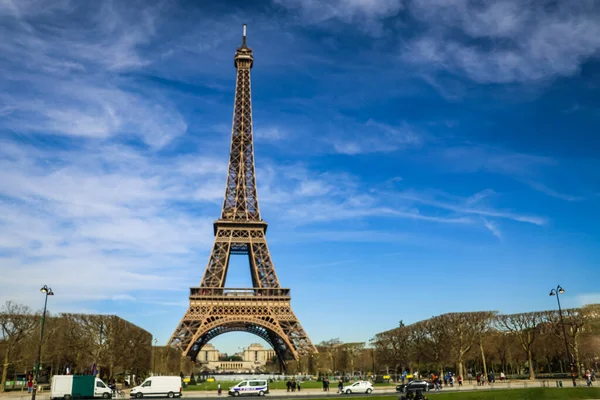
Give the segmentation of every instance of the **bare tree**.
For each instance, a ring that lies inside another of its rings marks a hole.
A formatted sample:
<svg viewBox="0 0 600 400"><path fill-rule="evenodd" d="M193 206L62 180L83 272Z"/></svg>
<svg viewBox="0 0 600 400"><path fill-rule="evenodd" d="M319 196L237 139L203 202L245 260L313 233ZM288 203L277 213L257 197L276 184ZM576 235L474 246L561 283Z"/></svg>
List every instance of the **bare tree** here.
<svg viewBox="0 0 600 400"><path fill-rule="evenodd" d="M526 353L529 366L529 379L535 379L535 370L533 364L533 360L532 351L539 325L543 320L543 314L540 312L531 312L529 313L525 313L506 315L501 315L497 318L501 326L516 335L523 350Z"/></svg>
<svg viewBox="0 0 600 400"><path fill-rule="evenodd" d="M483 312L474 312L452 313L442 315L438 317L440 323L446 327L447 340L454 358L458 364L459 375L464 377L464 357L470 350L475 343L479 343L481 348L483 361L485 370L485 357L481 343L481 339L489 326L490 322L495 315L495 312L487 311Z"/></svg>
<svg viewBox="0 0 600 400"><path fill-rule="evenodd" d="M377 359L382 361L396 371L404 365L409 364L411 349L411 330L404 325L404 323L400 321L399 327L388 331L376 334L373 343L375 347L377 355Z"/></svg>
<svg viewBox="0 0 600 400"><path fill-rule="evenodd" d="M11 355L17 348L35 329L37 325L37 321L30 309L26 306L8 301L0 310L0 332L2 341L5 345L4 358L2 374L0 381L1 386L0 391L4 391L10 359Z"/></svg>
<svg viewBox="0 0 600 400"><path fill-rule="evenodd" d="M326 354L328 363L324 363L324 367L331 372L335 372L337 367L336 362L338 354L338 350L339 346L344 343L338 338L334 338L326 341L323 341L316 346L320 354L321 353Z"/></svg>
<svg viewBox="0 0 600 400"><path fill-rule="evenodd" d="M438 316L417 323L412 325L415 329L422 331L425 335L425 339L427 344L425 348L426 353L429 357L441 375L443 374L444 365L449 357L449 350L447 345L448 337L448 328L445 324L443 319Z"/></svg>

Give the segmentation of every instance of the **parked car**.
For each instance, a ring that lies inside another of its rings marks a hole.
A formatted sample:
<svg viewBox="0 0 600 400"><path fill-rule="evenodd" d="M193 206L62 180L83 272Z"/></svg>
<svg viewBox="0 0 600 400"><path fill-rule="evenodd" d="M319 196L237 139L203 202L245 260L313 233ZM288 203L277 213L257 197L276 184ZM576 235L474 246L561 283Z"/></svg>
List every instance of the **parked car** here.
<svg viewBox="0 0 600 400"><path fill-rule="evenodd" d="M130 398L157 397L168 397L166 398L182 397L182 380L180 376L155 376L148 378L140 385L133 388L130 393Z"/></svg>
<svg viewBox="0 0 600 400"><path fill-rule="evenodd" d="M373 391L373 387L371 383L367 381L358 381L348 386L344 386L341 391L342 394L363 393L369 394Z"/></svg>
<svg viewBox="0 0 600 400"><path fill-rule="evenodd" d="M421 380L415 380L405 384L403 384L396 386L396 391L405 393L410 392L415 392L418 390L424 391L428 391L434 388L434 386L432 382Z"/></svg>
<svg viewBox="0 0 600 400"><path fill-rule="evenodd" d="M267 381L258 379L254 380L243 380L237 384L229 389L228 394L231 396L250 395L254 395L263 396L269 393L269 390Z"/></svg>

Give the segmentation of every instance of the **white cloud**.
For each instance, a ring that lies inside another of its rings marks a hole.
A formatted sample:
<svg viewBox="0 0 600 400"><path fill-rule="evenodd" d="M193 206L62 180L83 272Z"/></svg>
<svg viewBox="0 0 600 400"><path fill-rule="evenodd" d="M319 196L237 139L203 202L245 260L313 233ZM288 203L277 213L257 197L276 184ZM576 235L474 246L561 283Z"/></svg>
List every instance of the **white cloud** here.
<svg viewBox="0 0 600 400"><path fill-rule="evenodd" d="M329 1L307 0L274 0L274 3L285 7L289 9L299 11L302 20L311 24L317 24L332 19L338 19L348 23L355 23L367 32L374 35L380 35L382 31L381 19L393 16L403 9L403 0L335 0Z"/></svg>
<svg viewBox="0 0 600 400"><path fill-rule="evenodd" d="M484 219L483 220L484 226L495 236L499 239L503 238L502 237L502 234L497 225L497 224L491 221Z"/></svg>
<svg viewBox="0 0 600 400"><path fill-rule="evenodd" d="M268 127L259 127L254 129L254 134L255 138L259 139L263 139L271 141L277 141L282 139L287 136L286 132L279 127L273 126Z"/></svg>
<svg viewBox="0 0 600 400"><path fill-rule="evenodd" d="M413 190L407 190L403 192L387 193L388 196L410 201L437 208L455 212L461 215L499 218L537 225L545 225L547 222L546 218L533 215L521 214L513 212L496 209L488 207L484 208L479 206L473 201L473 196L464 199L460 199L452 201L445 200L441 200L437 197L433 195L425 193L419 193ZM482 195L479 193L474 196ZM491 230L490 227L486 227Z"/></svg>
<svg viewBox="0 0 600 400"><path fill-rule="evenodd" d="M105 139L116 135L137 136L154 148L162 147L187 131L187 123L174 106L157 92L150 92L125 86L118 72L141 67L152 61L141 59L137 46L148 42L154 34L153 11L150 7L134 11L130 8L115 9L118 3L100 2L85 15L84 8L75 7L67 1L57 3L48 8L46 2L26 1L22 2L7 2L0 12L0 34L4 39L0 46L4 61L0 61L3 72L0 82L5 89L0 94L0 109L5 116L0 126L22 133L65 135L96 139ZM46 26L38 20L43 17L47 20L59 18L65 22L59 27ZM73 19L87 18L86 30L72 26Z"/></svg>
<svg viewBox="0 0 600 400"><path fill-rule="evenodd" d="M411 63L421 65L424 69L449 70L468 77L480 83L504 83L537 81L576 74L584 60L600 55L600 25L596 22L600 17L600 10L593 1L526 2L511 0L472 2L468 0L445 1L439 0L414 0L409 3L410 13L428 28L406 43L402 52L403 59Z"/></svg>
<svg viewBox="0 0 600 400"><path fill-rule="evenodd" d="M352 155L383 152L390 152L409 147L415 147L421 145L424 141L424 137L407 124L403 123L398 126L394 126L378 122L370 118L366 123L362 124L346 126L343 131L326 139L330 142L335 152L348 155Z"/></svg>
<svg viewBox="0 0 600 400"><path fill-rule="evenodd" d="M211 185L214 178L223 179L223 162L202 157L198 162L189 157L158 158L151 153L133 152L130 148L93 146L77 150L33 147L3 140L0 149L0 169L4 172L0 184L0 250L3 255L0 271L7 279L3 280L2 297L22 300L26 291L18 284L23 279L13 271L26 271L30 278L25 285L30 286L51 282L54 290L63 292L55 301L111 299L115 296L134 296L135 288L156 289L181 288L188 285L183 274L171 274L171 269L178 268L184 273L190 266L189 260L196 257L196 248L209 248L212 243L212 223L214 216L206 213L196 195L197 190L203 191L203 181ZM191 202L195 204L193 212L176 204ZM217 209L219 205L212 203L208 209ZM105 284L97 284L99 280L107 279ZM185 167L189 162L194 168Z"/></svg>

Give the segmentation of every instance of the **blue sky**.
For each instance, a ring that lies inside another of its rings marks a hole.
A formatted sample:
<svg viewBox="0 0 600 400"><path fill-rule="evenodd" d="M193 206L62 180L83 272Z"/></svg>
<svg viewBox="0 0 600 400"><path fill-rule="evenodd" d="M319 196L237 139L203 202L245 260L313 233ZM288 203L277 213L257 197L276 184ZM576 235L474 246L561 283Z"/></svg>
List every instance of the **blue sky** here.
<svg viewBox="0 0 600 400"><path fill-rule="evenodd" d="M256 56L252 78L258 193L263 218L269 222L268 241L282 286L292 288L292 307L315 343L337 336L345 341L364 341L402 321L412 322L445 312L490 309L507 313L555 307L547 292L560 283L565 289L564 302L568 307L599 301L600 171L600 7L593 1L341 0L330 1L270 0L259 2L144 2L8 0L0 3L0 269L0 301L18 300L38 310L43 300L37 289L46 283L57 292L50 302L51 311L115 313L146 328L164 344L186 310L189 286L199 285L212 243L212 223L219 215L224 191L235 80L233 54L241 39L241 24L248 23L248 43ZM259 340L246 334L229 334L214 340L219 349L230 352ZM228 286L246 286L251 282L243 259L233 259Z"/></svg>

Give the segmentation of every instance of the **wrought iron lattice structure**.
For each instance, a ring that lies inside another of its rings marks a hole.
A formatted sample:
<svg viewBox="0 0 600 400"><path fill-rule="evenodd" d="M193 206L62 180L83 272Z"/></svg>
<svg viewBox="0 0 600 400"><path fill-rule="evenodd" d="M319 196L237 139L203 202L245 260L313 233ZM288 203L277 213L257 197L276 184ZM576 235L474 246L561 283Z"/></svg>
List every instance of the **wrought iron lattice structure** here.
<svg viewBox="0 0 600 400"><path fill-rule="evenodd" d="M230 155L226 188L221 217L214 224L215 241L200 287L190 288L190 307L170 339L169 344L194 360L203 346L216 336L233 331L245 331L261 337L274 348L283 371L288 360L297 359L302 355L317 352L292 310L290 290L281 288L270 255L266 239L267 223L260 218L255 176L252 128L252 115L250 73L253 63L252 50L246 45L246 25L244 25L242 46L237 49L234 59L237 74ZM234 289L224 288L231 254L247 254L253 287L246 289Z"/></svg>

